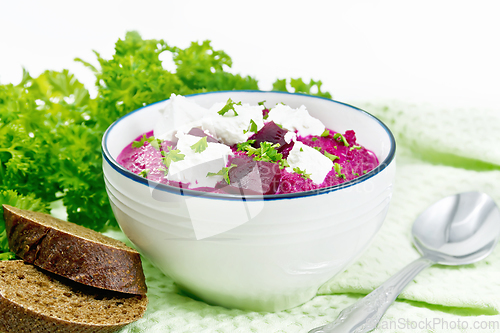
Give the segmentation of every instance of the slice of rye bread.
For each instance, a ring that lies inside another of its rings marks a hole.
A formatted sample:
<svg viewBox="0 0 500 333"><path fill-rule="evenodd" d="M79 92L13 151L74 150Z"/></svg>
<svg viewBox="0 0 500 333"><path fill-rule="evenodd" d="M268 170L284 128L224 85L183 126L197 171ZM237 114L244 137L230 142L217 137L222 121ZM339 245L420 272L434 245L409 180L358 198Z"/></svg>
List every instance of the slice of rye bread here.
<svg viewBox="0 0 500 333"><path fill-rule="evenodd" d="M138 252L119 241L87 228L55 218L47 214L23 210L3 204L4 215L9 246L12 251L26 262L31 263L48 271L89 286L126 293L145 295L147 290L140 256Z"/></svg>
<svg viewBox="0 0 500 333"><path fill-rule="evenodd" d="M119 293L86 286L42 270L21 260L0 261L0 331L5 333L38 332L114 332L126 325L141 318L146 310L148 300L146 296Z"/></svg>

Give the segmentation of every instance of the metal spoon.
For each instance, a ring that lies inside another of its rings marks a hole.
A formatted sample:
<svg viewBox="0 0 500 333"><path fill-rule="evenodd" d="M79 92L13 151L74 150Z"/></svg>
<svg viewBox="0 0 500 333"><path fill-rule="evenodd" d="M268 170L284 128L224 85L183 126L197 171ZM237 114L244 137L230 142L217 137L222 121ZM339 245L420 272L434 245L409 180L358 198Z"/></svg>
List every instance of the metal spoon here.
<svg viewBox="0 0 500 333"><path fill-rule="evenodd" d="M415 221L412 228L413 242L416 247L421 253L422 257L409 264L379 287L362 299L342 311L334 322L311 330L309 333L340 333L344 332L355 333L364 333L375 329L380 320L388 308L406 286L419 273L424 269L436 263L444 265L461 265L473 263L486 257L492 252L500 236L500 212L494 201L486 194L478 192L466 192L447 197L437 202L424 211Z"/></svg>

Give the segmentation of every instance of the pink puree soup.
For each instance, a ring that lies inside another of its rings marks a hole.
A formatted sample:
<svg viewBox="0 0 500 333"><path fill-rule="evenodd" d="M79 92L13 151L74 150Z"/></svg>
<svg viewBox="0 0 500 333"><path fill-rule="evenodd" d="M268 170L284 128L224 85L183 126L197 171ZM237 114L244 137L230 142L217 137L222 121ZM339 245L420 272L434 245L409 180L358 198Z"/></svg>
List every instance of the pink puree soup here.
<svg viewBox="0 0 500 333"><path fill-rule="evenodd" d="M303 137L297 135L296 142L301 142L307 146L312 147L329 158L332 162L332 167L322 182L318 184L308 177L307 170L292 170L285 161L293 146L295 142L286 143L283 139L286 130L279 130L275 124L268 122L264 127L248 139L257 141L252 144L258 148L259 138L271 138L271 144L281 143L275 150L281 154L281 161L258 161L258 156L252 155L250 150L238 149L238 145L229 146L234 155L229 157L226 166L226 177L213 187L198 187L194 184L189 184L167 179L168 169L165 163L165 154L176 149L176 143L167 141L157 142L156 147L146 140L139 146L143 135L137 138L134 148L132 142L126 146L118 157L118 163L130 171L141 175L149 180L178 187L218 193L247 194L285 194L313 190L343 183L359 177L375 168L379 163L375 154L357 144L355 132L351 130L346 131L342 136L333 130L327 130L322 135L316 136L310 135ZM199 130L192 130L193 135L200 137L207 136L207 142L219 142L214 137L203 133ZM152 138L153 131L143 134L148 138ZM255 181L256 177L260 177L260 181Z"/></svg>

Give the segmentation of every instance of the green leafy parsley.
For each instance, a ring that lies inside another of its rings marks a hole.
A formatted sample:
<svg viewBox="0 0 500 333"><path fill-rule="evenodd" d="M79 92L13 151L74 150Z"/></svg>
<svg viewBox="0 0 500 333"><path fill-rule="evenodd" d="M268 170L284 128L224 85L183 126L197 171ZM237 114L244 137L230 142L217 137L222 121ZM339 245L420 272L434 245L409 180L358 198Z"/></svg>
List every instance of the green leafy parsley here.
<svg viewBox="0 0 500 333"><path fill-rule="evenodd" d="M336 172L336 176L341 178L346 179L345 173L344 175L341 171L342 171L342 166L340 164L336 163L334 163L334 171Z"/></svg>
<svg viewBox="0 0 500 333"><path fill-rule="evenodd" d="M302 170L298 167L295 167L294 169L293 167L293 171L300 175L303 179L310 179L310 175L312 174L308 174L307 175L306 170Z"/></svg>
<svg viewBox="0 0 500 333"><path fill-rule="evenodd" d="M162 143L160 139L156 139L152 141L151 140L150 145L153 147L158 150L162 149L161 148L161 143Z"/></svg>
<svg viewBox="0 0 500 333"><path fill-rule="evenodd" d="M159 139L157 139L153 136L147 138L144 134L140 141L135 141L132 143L132 147L135 148L139 148L143 146L147 142L151 144L155 149L159 150L161 146L161 140Z"/></svg>
<svg viewBox="0 0 500 333"><path fill-rule="evenodd" d="M311 140L313 142L317 141L319 139L316 137L312 137Z"/></svg>
<svg viewBox="0 0 500 333"><path fill-rule="evenodd" d="M288 92L288 83L293 90L289 92L310 94L328 98L332 98L331 94L327 92L323 92L321 89L322 84L321 80L315 81L312 78L309 83L306 83L300 78L295 79L291 78L287 84L288 79L278 79L273 85L273 89L271 90L278 91L283 91ZM317 91L315 93L311 92L315 90Z"/></svg>
<svg viewBox="0 0 500 333"><path fill-rule="evenodd" d="M253 159L257 161L276 162L280 161L283 157L281 153L278 153L277 148L281 147L279 143L273 144L269 142L260 142L260 148L255 148L251 146L245 147L248 156L253 156Z"/></svg>
<svg viewBox="0 0 500 333"><path fill-rule="evenodd" d="M224 107L219 111L218 110L218 114L224 116L228 111L232 111L234 112L234 116L238 116L238 113L235 111L234 106L235 105L242 105L241 102L241 101L237 103L233 102L231 98L229 98Z"/></svg>
<svg viewBox="0 0 500 333"><path fill-rule="evenodd" d="M148 175L150 171L150 169L146 169L142 170L140 173L139 171L139 175L145 178L147 178Z"/></svg>
<svg viewBox="0 0 500 333"><path fill-rule="evenodd" d="M353 145L350 149L350 151L354 150L354 149L358 150L362 149L362 147L357 145Z"/></svg>
<svg viewBox="0 0 500 333"><path fill-rule="evenodd" d="M258 132L258 128L256 123L255 123L253 119L250 120L250 124L248 128L249 129L242 131L245 133L251 132L256 133Z"/></svg>
<svg viewBox="0 0 500 333"><path fill-rule="evenodd" d="M166 176L168 175L168 168L165 168L162 167L158 168L158 170L163 172L165 177Z"/></svg>
<svg viewBox="0 0 500 333"><path fill-rule="evenodd" d="M319 136L323 137L327 137L331 134L330 133L328 129L323 130L325 131Z"/></svg>
<svg viewBox="0 0 500 333"><path fill-rule="evenodd" d="M162 159L163 162L166 167L169 168L171 163L180 161L184 160L185 155L180 153L179 149L174 150L173 151L171 147L169 147L169 152L161 151L161 153L164 157Z"/></svg>
<svg viewBox="0 0 500 333"><path fill-rule="evenodd" d="M215 173L209 172L207 173L207 177L211 176L215 176L218 175L223 176L223 178L229 186L230 183L229 174L228 175L229 170L237 166L236 164L232 164L228 167L223 167L219 172Z"/></svg>
<svg viewBox="0 0 500 333"><path fill-rule="evenodd" d="M190 146L192 150L196 153L200 153L204 151L208 146L207 138L208 137L204 136L199 141L194 144Z"/></svg>
<svg viewBox="0 0 500 333"><path fill-rule="evenodd" d="M10 260L15 259L16 256L15 253L11 252L3 252L5 253L0 253L0 261L3 260Z"/></svg>
<svg viewBox="0 0 500 333"><path fill-rule="evenodd" d="M145 143L146 142L150 142L149 139L150 138L147 138L145 134L144 134L140 141L135 141L132 143L132 147L134 148L138 148L142 147Z"/></svg>
<svg viewBox="0 0 500 333"><path fill-rule="evenodd" d="M247 140L246 142L240 143L237 144L237 151L246 151L252 147L253 143L255 143L256 140Z"/></svg>
<svg viewBox="0 0 500 333"><path fill-rule="evenodd" d="M338 156L331 154L326 151L325 150L324 155L328 158L332 161L332 162L339 158Z"/></svg>
<svg viewBox="0 0 500 333"><path fill-rule="evenodd" d="M287 168L285 167L290 167L290 166L286 159L281 159L279 162L279 168L282 169Z"/></svg>
<svg viewBox="0 0 500 333"><path fill-rule="evenodd" d="M333 138L340 142L341 141L343 142L344 146L349 147L349 144L343 135L339 133L335 133L337 134L334 134Z"/></svg>

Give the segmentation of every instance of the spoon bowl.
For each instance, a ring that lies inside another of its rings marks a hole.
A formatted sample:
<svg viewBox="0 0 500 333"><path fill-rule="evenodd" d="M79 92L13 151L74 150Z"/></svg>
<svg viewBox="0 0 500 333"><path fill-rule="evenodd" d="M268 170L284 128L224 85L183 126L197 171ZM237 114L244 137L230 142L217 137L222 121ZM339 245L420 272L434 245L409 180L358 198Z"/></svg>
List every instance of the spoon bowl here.
<svg viewBox="0 0 500 333"><path fill-rule="evenodd" d="M473 263L483 259L491 253L499 238L500 232L500 212L492 198L485 193L475 192L466 192L447 197L440 200L425 210L415 221L412 228L413 243L422 255L432 258L435 263L446 265L461 265Z"/></svg>
<svg viewBox="0 0 500 333"><path fill-rule="evenodd" d="M375 329L378 323L388 308L407 285L419 273L424 269L436 263L446 265L461 265L470 264L483 259L492 252L500 236L500 211L491 197L484 193L478 192L464 192L444 198L427 208L414 222L412 229L412 239L415 246L423 256L409 264L379 287L362 299L342 311L336 321L309 331L309 333L328 333L332 332L341 333L364 333Z"/></svg>

